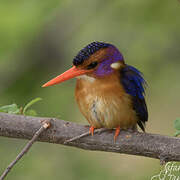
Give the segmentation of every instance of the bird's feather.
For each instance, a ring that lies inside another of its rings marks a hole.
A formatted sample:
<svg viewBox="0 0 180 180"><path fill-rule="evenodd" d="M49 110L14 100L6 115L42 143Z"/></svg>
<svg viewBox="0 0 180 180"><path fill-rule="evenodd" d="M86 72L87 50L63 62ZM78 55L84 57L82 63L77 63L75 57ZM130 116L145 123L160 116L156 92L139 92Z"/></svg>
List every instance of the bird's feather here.
<svg viewBox="0 0 180 180"><path fill-rule="evenodd" d="M145 130L144 127L145 123L148 119L148 113L146 104L144 96L145 94L145 89L146 83L142 75L142 73L135 68L131 66L127 65L125 65L125 67L121 69L121 83L122 83L125 90L132 98L133 107L136 113L139 120L138 119L138 124L143 131Z"/></svg>

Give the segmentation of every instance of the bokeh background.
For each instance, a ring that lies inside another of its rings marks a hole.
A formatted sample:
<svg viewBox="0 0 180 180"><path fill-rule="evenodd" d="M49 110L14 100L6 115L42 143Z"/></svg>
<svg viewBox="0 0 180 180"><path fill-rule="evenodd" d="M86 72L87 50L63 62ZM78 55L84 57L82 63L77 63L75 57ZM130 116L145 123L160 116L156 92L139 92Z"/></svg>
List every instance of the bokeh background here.
<svg viewBox="0 0 180 180"><path fill-rule="evenodd" d="M85 0L45 0L41 1L33 0L15 0L13 1L8 0L4 1L0 1L0 105L16 103L20 106L23 106L32 99L36 97L40 97L44 100L33 106L40 116L58 117L65 120L86 124L88 123L80 113L74 99L74 92L75 80L71 80L60 85L47 88L40 88L43 83L62 72L71 66L73 57L77 54L78 51L92 41L102 41L109 42L117 46L121 51L126 59L126 63L135 66L143 72L149 85L146 96L149 112L149 121L147 125L147 132L169 135L173 135L175 131L173 127L173 121L180 116L180 22L180 2L176 0L171 1L167 0L160 1L154 0L147 1L141 0L115 0L111 1L105 0L93 0L89 1ZM92 152L64 146L45 143L36 143L29 152L15 167L9 175L7 179L19 180L44 179L88 180L92 179L103 180L114 179L141 180L150 179L153 175L158 174L162 168L157 160L142 157L102 152ZM0 173L23 147L26 141L0 137Z"/></svg>

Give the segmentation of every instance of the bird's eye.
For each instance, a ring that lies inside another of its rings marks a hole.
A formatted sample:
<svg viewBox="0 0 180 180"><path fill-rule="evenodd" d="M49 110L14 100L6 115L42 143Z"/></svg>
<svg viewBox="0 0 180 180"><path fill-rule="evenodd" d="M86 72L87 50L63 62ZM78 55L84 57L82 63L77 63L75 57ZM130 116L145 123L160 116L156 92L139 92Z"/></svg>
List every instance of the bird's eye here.
<svg viewBox="0 0 180 180"><path fill-rule="evenodd" d="M87 69L91 69L95 68L98 64L98 62L96 61L91 63L87 66Z"/></svg>

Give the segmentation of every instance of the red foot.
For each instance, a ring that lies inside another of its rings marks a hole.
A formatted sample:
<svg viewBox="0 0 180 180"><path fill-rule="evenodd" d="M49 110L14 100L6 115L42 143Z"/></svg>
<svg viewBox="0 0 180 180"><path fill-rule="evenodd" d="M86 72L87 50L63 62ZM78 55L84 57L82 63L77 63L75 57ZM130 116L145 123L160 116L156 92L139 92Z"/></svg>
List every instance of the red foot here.
<svg viewBox="0 0 180 180"><path fill-rule="evenodd" d="M92 125L89 130L89 134L90 132L93 137L94 134L94 129L95 129Z"/></svg>
<svg viewBox="0 0 180 180"><path fill-rule="evenodd" d="M116 129L114 137L114 142L115 142L120 132L120 127L119 125Z"/></svg>

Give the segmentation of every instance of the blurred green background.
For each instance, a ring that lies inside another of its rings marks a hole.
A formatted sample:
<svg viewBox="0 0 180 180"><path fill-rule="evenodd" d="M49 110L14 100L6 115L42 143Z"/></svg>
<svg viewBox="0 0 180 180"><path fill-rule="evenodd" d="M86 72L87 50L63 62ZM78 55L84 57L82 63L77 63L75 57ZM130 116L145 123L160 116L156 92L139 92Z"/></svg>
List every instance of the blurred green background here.
<svg viewBox="0 0 180 180"><path fill-rule="evenodd" d="M137 0L115 0L111 1L105 0L93 0L89 1L77 0L45 0L41 1L33 0L22 0L6 1L0 0L0 105L16 103L23 106L32 99L36 97L40 97L44 100L33 106L40 116L46 116L57 117L69 121L74 121L84 124L88 124L80 113L74 99L74 92L75 80L71 80L60 85L47 88L41 88L41 85L53 77L59 74L71 66L73 57L77 54L78 51L92 41L104 41L109 42L117 46L121 51L126 59L126 63L135 66L143 72L149 85L147 92L147 101L149 112L149 121L147 124L147 132L169 135L173 135L175 131L173 127L173 121L180 116L180 27L180 2L177 0L171 1L167 0L161 1L153 0L149 1ZM42 179L46 180L53 179L82 180L86 179L103 180L114 179L141 180L150 179L153 175L158 174L161 168L158 160L148 158L101 152L92 152L64 146L45 143L36 143L25 157L19 162L8 176L7 179L20 180ZM27 141L5 138L0 137L0 173L17 154Z"/></svg>

